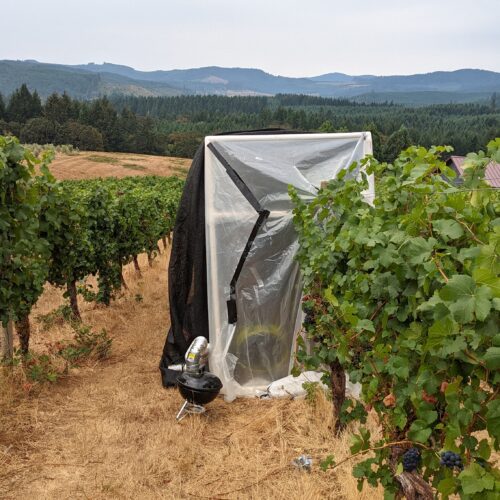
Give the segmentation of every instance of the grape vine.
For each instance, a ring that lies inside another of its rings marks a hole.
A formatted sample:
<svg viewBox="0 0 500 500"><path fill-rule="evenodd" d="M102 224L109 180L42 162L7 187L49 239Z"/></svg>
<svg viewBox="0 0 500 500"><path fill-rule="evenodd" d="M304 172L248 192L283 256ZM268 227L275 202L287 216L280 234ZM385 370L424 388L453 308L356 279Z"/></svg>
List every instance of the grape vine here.
<svg viewBox="0 0 500 500"><path fill-rule="evenodd" d="M485 167L491 160L500 161L500 138L489 143L487 152L468 154L461 183L452 182L455 176L441 158L452 149L447 147L412 147L402 152L392 165L369 158L363 161L366 171L376 176L376 199L366 201L362 192L367 186L366 178L349 180L344 172L322 189L311 203L306 204L291 190L296 207L293 218L301 241L298 258L305 278L307 318L306 330L314 345L312 353L300 350L297 358L304 367L325 369L327 381L332 381L338 432L350 421L360 421L360 430L354 435L351 453L369 456L352 469L361 489L366 480L371 486L382 484L389 499L403 492L410 497L432 498L436 490L445 498L455 493L464 498L497 498L500 493L500 473L491 460L492 451L500 447L500 193L484 182ZM362 401L345 401L345 392L338 374L344 371L362 386ZM382 440L374 440L364 425L368 410L376 413L384 431Z"/></svg>
<svg viewBox="0 0 500 500"><path fill-rule="evenodd" d="M56 181L47 169L52 157L49 152L39 160L27 149L22 147L14 137L0 137L0 186L2 194L0 209L0 320L5 326L9 320L21 322L29 331L27 318L32 307L40 295L46 281L65 288L75 317L80 317L77 305L77 284L90 275L97 276L99 288L97 292L87 291L86 296L108 305L116 292L124 285L122 266L134 260L137 266L137 256L144 251L152 258L159 250L157 242L171 235L184 182L176 177L163 178L154 176L66 181ZM40 174L36 174L35 167L38 163Z"/></svg>
<svg viewBox="0 0 500 500"><path fill-rule="evenodd" d="M18 320L27 314L42 292L47 272L50 249L48 242L40 236L40 213L42 209L41 183L51 184L46 167L52 157L48 154L44 155L41 160L34 157L32 153L20 146L15 138L0 136L0 311L0 321L5 328L9 320ZM38 183L35 178L35 164L41 167L41 174L38 178Z"/></svg>

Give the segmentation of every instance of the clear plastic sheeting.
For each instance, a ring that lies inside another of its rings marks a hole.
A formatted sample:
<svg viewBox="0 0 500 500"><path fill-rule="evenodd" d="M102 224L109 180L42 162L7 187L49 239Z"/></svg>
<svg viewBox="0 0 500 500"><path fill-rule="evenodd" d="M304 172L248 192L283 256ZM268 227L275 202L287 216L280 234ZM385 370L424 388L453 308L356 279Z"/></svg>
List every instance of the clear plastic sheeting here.
<svg viewBox="0 0 500 500"><path fill-rule="evenodd" d="M205 138L205 209L209 325L211 348L209 369L223 381L226 401L241 396L253 396L262 392L273 382L289 375L292 362L296 335L301 328L302 316L300 305L302 294L302 283L298 264L295 260L298 242L292 219L293 205L288 194L288 186L292 184L303 199L310 200L314 197L322 182L334 178L338 172L372 152L371 134L366 132L347 134L315 134L214 136ZM236 308L236 320L232 319L228 305L231 299ZM369 199L375 195L370 181Z"/></svg>

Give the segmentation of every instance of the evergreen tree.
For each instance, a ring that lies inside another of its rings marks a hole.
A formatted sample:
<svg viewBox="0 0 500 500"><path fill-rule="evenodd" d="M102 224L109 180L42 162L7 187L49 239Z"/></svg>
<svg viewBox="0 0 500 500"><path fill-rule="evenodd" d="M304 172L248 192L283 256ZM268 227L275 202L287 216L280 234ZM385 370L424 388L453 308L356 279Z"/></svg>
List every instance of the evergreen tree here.
<svg viewBox="0 0 500 500"><path fill-rule="evenodd" d="M0 92L0 120L5 120L6 118L6 111L5 102L2 94Z"/></svg>
<svg viewBox="0 0 500 500"><path fill-rule="evenodd" d="M164 149L162 146L160 136L156 133L153 120L149 117L139 117L137 120L137 127L133 144L133 152L144 153L165 153Z"/></svg>
<svg viewBox="0 0 500 500"><path fill-rule="evenodd" d="M121 151L123 147L123 139L120 134L117 112L106 97L104 97L94 101L82 111L82 121L86 124L95 128L102 134L103 140L104 150L109 151Z"/></svg>
<svg viewBox="0 0 500 500"><path fill-rule="evenodd" d="M31 100L30 112L31 114L30 118L43 116L42 115L42 105L40 97L37 91L35 90L32 95Z"/></svg>
<svg viewBox="0 0 500 500"><path fill-rule="evenodd" d="M380 151L379 160L388 162L392 162L399 154L403 150L407 148L411 145L411 139L408 131L405 127L401 126L401 128L390 135L386 143L382 146Z"/></svg>
<svg viewBox="0 0 500 500"><path fill-rule="evenodd" d="M44 114L47 119L60 124L63 124L70 120L77 120L79 113L79 108L78 101L73 101L65 91L62 96L56 93L51 94L47 99L44 106Z"/></svg>
<svg viewBox="0 0 500 500"><path fill-rule="evenodd" d="M24 123L31 118L33 118L41 115L41 102L37 92L31 94L26 84L22 84L10 97L6 110L8 119L14 122Z"/></svg>

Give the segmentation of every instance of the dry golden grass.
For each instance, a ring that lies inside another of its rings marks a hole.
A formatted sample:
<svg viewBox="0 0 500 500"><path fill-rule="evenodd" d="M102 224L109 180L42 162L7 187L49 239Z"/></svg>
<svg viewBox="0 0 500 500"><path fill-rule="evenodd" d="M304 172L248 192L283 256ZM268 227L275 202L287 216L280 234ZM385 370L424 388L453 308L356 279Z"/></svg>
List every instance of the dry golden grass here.
<svg viewBox="0 0 500 500"><path fill-rule="evenodd" d="M175 415L182 401L176 390L165 390L161 388L158 364L168 326L167 271L168 253L164 253L149 270L145 257L141 256L142 278L136 277L129 265L124 272L130 289L107 308L97 308L90 304L81 303L83 321L98 329L105 328L114 338L112 357L107 361L72 370L69 376L52 385L26 393L4 375L0 380L0 497L7 499L131 498L138 499L155 498L178 499L190 498L265 499L382 499L381 490L366 489L358 494L349 462L325 474L317 468L319 459L333 452L337 460L349 455L349 433L336 440L331 434L331 405L320 395L313 406L305 401L248 399L226 404L221 397L209 405L207 413L200 416L189 416L179 423L175 423ZM50 331L42 331L40 323L34 320L32 349L43 352L54 341L70 337L69 327L55 324ZM31 317L48 312L62 304L61 292L48 286ZM314 457L314 467L311 474L295 469L289 463L303 452ZM144 297L140 303L136 299L136 293Z"/></svg>
<svg viewBox="0 0 500 500"><path fill-rule="evenodd" d="M93 152L83 151L76 154L68 155L58 153L50 166L51 171L57 179L76 179L102 177L123 177L135 175L158 175L162 176L179 175L184 176L192 162L188 159L127 153Z"/></svg>

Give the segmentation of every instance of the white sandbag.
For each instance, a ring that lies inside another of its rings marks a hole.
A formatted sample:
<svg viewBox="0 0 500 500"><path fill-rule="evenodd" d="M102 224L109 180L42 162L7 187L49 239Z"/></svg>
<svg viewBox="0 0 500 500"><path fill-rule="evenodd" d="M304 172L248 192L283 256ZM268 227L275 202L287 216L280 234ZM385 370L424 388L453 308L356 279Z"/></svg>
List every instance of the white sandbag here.
<svg viewBox="0 0 500 500"><path fill-rule="evenodd" d="M267 390L268 397L276 398L287 397L298 398L305 397L307 391L302 387L305 382L314 383L312 382L319 383L324 390L330 390L327 386L321 382L322 374L321 372L311 371L305 371L297 377L290 375L274 382L270 384ZM349 398L360 399L361 387L359 383L353 384L350 382L348 377L346 374L346 396Z"/></svg>

